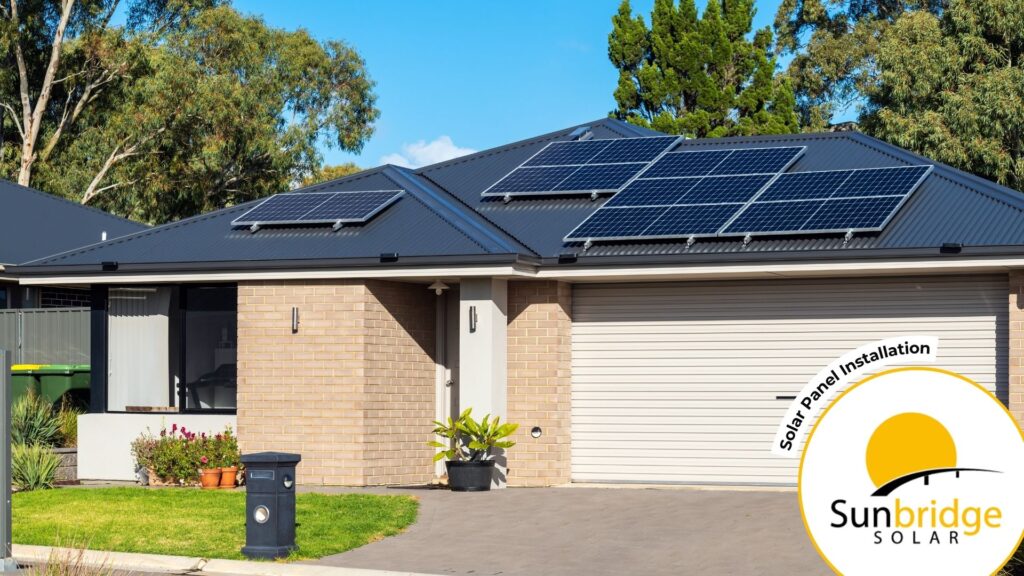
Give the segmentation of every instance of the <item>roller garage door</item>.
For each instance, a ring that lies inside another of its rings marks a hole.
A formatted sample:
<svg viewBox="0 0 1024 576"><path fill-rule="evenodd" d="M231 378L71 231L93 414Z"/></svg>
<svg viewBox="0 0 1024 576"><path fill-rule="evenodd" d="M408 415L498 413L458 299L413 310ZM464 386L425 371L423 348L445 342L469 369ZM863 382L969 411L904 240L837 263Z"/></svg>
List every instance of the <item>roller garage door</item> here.
<svg viewBox="0 0 1024 576"><path fill-rule="evenodd" d="M1007 277L999 276L754 281L705 283L576 284L573 298L572 479L583 482L653 482L759 484L794 484L798 461L773 457L769 452L772 435L789 402L776 397L796 394L828 361L868 341L913 333L940 337L939 364L974 378L1005 400L1007 380Z"/></svg>

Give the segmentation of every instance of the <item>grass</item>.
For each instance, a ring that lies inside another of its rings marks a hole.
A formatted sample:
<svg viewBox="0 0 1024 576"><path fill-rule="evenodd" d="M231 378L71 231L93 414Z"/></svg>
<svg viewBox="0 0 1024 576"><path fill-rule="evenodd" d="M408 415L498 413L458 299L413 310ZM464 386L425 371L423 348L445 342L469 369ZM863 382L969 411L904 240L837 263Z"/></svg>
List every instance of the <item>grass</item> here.
<svg viewBox="0 0 1024 576"><path fill-rule="evenodd" d="M12 496L13 542L21 544L74 547L111 551L181 555L206 558L243 559L240 551L245 539L245 493L238 491L206 491L191 489L102 488L98 489L60 489L17 493ZM418 501L406 496L297 494L297 550L288 560L309 559L342 552L400 533L417 519Z"/></svg>

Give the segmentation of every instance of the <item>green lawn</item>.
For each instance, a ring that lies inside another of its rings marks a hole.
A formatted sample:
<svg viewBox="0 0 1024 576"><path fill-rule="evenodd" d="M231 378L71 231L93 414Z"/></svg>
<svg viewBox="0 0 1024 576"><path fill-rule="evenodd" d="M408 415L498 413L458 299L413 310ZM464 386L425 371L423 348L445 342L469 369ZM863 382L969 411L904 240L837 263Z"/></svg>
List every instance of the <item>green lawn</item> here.
<svg viewBox="0 0 1024 576"><path fill-rule="evenodd" d="M56 489L13 494L13 542L23 544L74 547L113 551L168 554L211 558L242 559L240 549L245 539L245 493L240 491L206 491L191 489L102 488L98 489ZM403 496L298 494L297 499L297 542L299 549L289 559L308 559L343 552L400 532L415 521L419 504L414 498Z"/></svg>

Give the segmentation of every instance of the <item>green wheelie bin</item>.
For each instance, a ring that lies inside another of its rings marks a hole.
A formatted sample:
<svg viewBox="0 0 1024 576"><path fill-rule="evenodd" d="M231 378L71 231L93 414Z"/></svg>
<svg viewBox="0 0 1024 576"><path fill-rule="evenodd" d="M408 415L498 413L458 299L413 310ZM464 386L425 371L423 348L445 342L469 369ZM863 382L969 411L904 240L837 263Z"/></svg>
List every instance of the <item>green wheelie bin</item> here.
<svg viewBox="0 0 1024 576"><path fill-rule="evenodd" d="M90 366L78 364L51 364L42 366L38 371L40 375L41 396L58 408L65 400L79 407L88 406Z"/></svg>
<svg viewBox="0 0 1024 576"><path fill-rule="evenodd" d="M41 384L39 370L44 366L37 364L14 364L11 369L11 397L12 403L17 401L31 391L37 394L41 392Z"/></svg>

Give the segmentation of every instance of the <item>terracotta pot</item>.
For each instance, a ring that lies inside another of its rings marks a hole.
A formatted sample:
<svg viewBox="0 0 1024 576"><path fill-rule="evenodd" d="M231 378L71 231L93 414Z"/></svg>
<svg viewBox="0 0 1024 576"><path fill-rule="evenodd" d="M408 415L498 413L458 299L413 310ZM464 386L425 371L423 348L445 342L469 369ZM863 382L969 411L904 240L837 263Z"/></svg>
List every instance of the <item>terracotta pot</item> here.
<svg viewBox="0 0 1024 576"><path fill-rule="evenodd" d="M176 479L166 479L160 478L152 468L147 468L147 475L148 485L157 487L164 486L172 486L177 485Z"/></svg>
<svg viewBox="0 0 1024 576"><path fill-rule="evenodd" d="M202 469L200 481L202 489L214 489L218 488L221 480L221 468L213 468L211 469Z"/></svg>
<svg viewBox="0 0 1024 576"><path fill-rule="evenodd" d="M235 486L238 467L236 466L231 466L227 467L222 467L221 471L220 488L234 488Z"/></svg>

